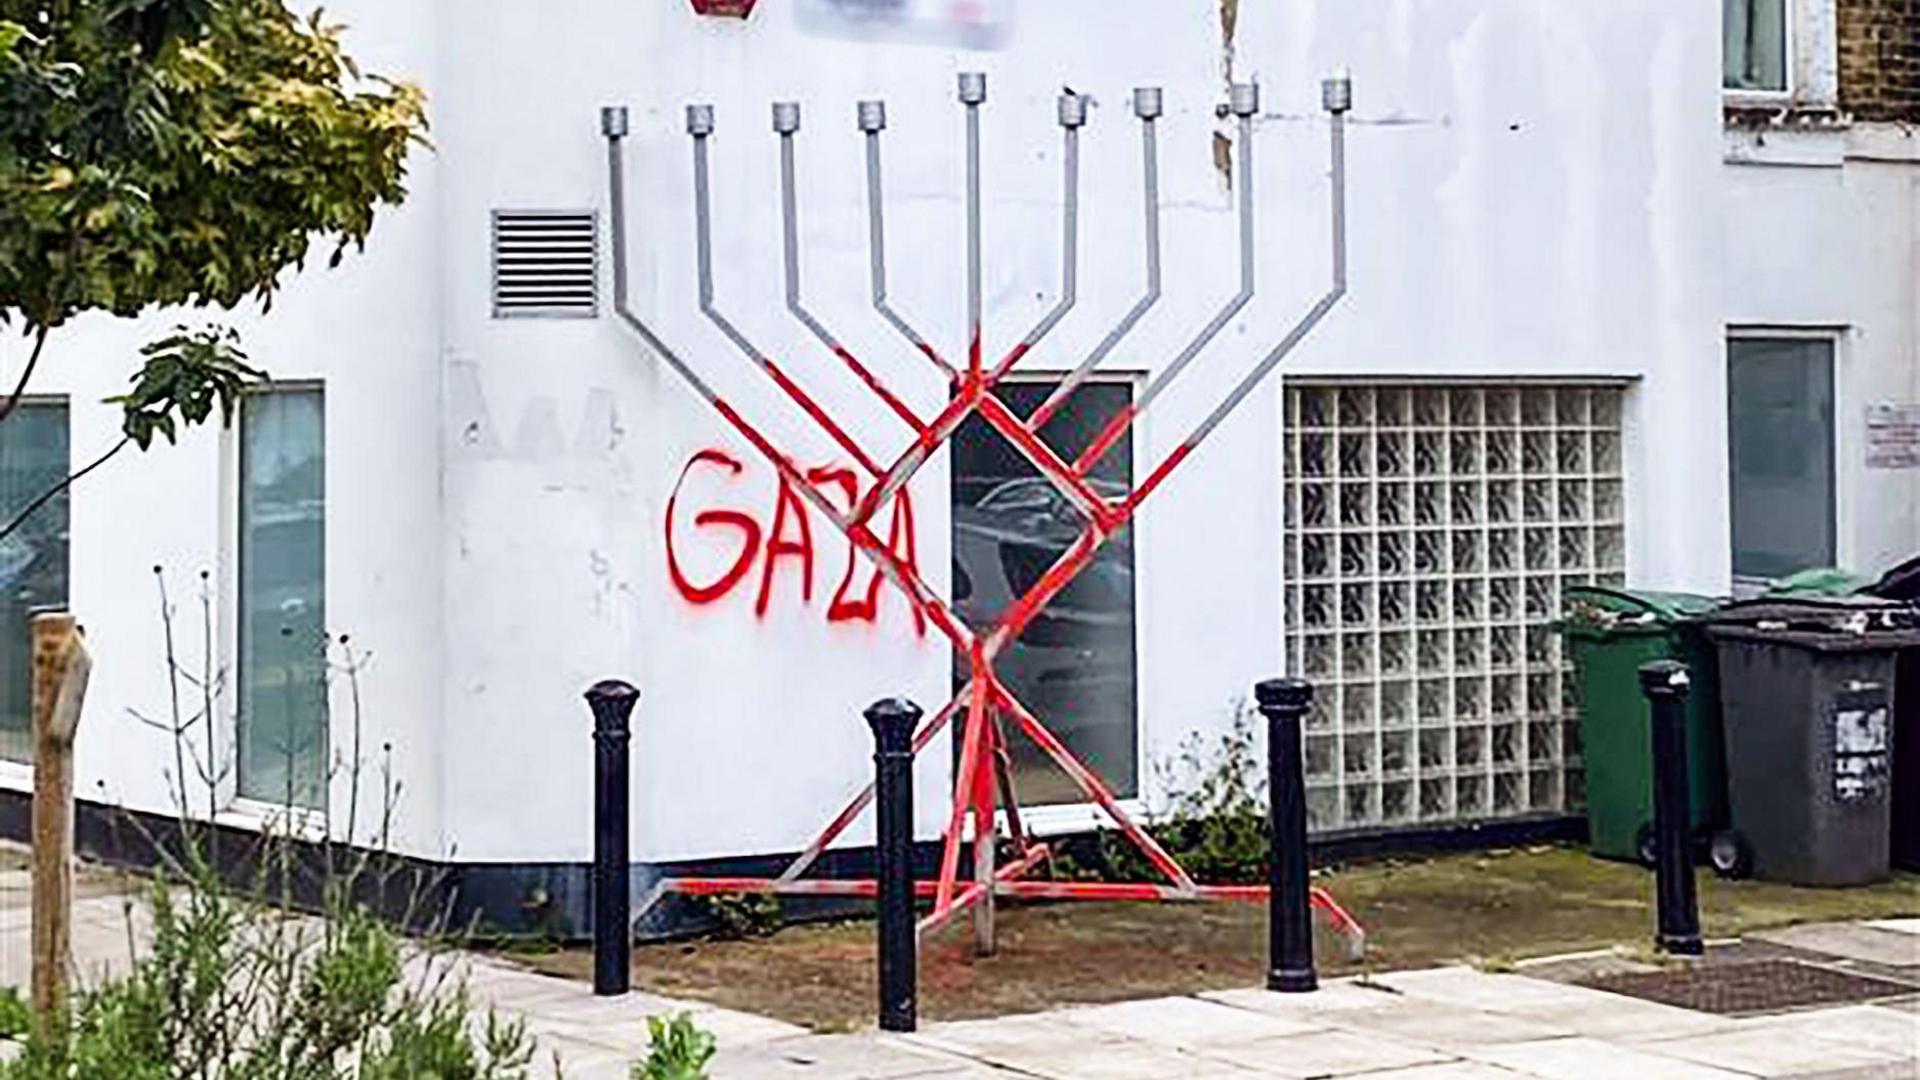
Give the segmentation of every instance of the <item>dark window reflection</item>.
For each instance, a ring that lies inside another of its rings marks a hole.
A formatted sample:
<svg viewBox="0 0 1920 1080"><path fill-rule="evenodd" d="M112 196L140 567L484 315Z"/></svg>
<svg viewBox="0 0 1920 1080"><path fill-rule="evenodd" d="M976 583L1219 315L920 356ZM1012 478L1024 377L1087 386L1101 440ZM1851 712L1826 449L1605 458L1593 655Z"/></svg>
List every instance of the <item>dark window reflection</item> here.
<svg viewBox="0 0 1920 1080"><path fill-rule="evenodd" d="M1782 577L1804 569L1830 566L1835 562L1833 344L1827 339L1738 339L1730 341L1729 394L1732 494L1733 569L1736 576L1759 579Z"/></svg>
<svg viewBox="0 0 1920 1080"><path fill-rule="evenodd" d="M20 528L0 540L0 757L23 762L31 760L31 646L29 618L35 608L64 607L68 600L69 498L64 492L40 507ZM69 467L68 410L64 403L25 402L0 427L0 525L10 521L28 504L63 480Z"/></svg>
<svg viewBox="0 0 1920 1080"><path fill-rule="evenodd" d="M1113 538L1081 576L1060 593L1000 656L994 665L1002 681L1046 726L1124 798L1138 793L1134 565L1130 529ZM976 416L963 424L953 441L953 599L960 616L976 630L991 625L1065 553L1085 527L1083 515L1010 444ZM1042 438L1064 459L1071 462L1131 399L1130 383L1097 380L1081 386L1041 431ZM1023 802L1034 804L1082 803L1088 800L1045 754L1009 723L1016 787ZM1091 485L1111 500L1133 486L1131 436L1115 444L1092 474ZM1028 416L1058 387L1058 381L1005 383L997 391L1017 415ZM967 677L963 663L956 673L956 686Z"/></svg>

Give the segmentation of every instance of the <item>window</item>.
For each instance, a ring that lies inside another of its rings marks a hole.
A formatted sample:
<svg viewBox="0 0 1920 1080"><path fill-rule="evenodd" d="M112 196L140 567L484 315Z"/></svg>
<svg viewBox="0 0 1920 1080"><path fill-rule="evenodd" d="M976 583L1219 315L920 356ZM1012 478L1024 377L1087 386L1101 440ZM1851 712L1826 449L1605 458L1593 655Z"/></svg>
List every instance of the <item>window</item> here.
<svg viewBox="0 0 1920 1080"><path fill-rule="evenodd" d="M69 550L69 497L64 491L44 504L12 534L0 539L0 757L25 763L32 760L31 707L31 648L29 618L37 608L64 607L68 600ZM11 521L35 499L61 482L69 470L68 410L64 402L24 402L0 427L0 526Z"/></svg>
<svg viewBox="0 0 1920 1080"><path fill-rule="evenodd" d="M1832 566L1836 560L1834 417L1834 347L1831 338L1737 337L1729 342L1729 414L1733 571L1736 578L1752 581L1778 578L1806 568Z"/></svg>
<svg viewBox="0 0 1920 1080"><path fill-rule="evenodd" d="M1732 91L1783 93L1789 90L1789 0L1723 0L1723 87Z"/></svg>
<svg viewBox="0 0 1920 1080"><path fill-rule="evenodd" d="M1476 385L1313 383L1289 380L1286 395L1286 638L1289 670L1318 686L1305 737L1309 822L1316 829L1374 829L1567 812L1582 804L1582 790L1572 685L1554 624L1570 584L1623 584L1625 561L1620 387L1613 385Z"/></svg>
<svg viewBox="0 0 1920 1080"><path fill-rule="evenodd" d="M1018 698L1123 799L1138 794L1134 564L1130 530L1117 534L1073 583L1066 587L998 658L995 670ZM962 424L953 441L952 518L955 610L976 630L995 622L1016 597L1028 591L1081 534L1085 519L1029 462L975 415ZM1093 380L1081 385L1039 433L1065 460L1072 461L1132 398L1130 382ZM1016 788L1025 805L1063 805L1086 801L1079 788L1015 727L1007 730ZM1129 434L1109 451L1089 478L1091 486L1107 498L1121 497L1132 485L1132 446ZM1004 382L997 392L1019 416L1031 415L1058 386L1058 380ZM956 671L956 686L967 679L964 664Z"/></svg>
<svg viewBox="0 0 1920 1080"><path fill-rule="evenodd" d="M242 796L267 802L318 809L325 807L328 743L324 590L324 398L318 387L278 388L248 396L241 412L239 547L239 791Z"/></svg>

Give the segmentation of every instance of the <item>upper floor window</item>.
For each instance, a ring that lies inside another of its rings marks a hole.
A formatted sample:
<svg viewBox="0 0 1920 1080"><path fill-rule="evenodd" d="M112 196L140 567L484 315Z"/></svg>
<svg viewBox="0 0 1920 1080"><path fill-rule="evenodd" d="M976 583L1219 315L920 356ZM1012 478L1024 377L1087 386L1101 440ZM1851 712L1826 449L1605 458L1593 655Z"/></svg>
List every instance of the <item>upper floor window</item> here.
<svg viewBox="0 0 1920 1080"><path fill-rule="evenodd" d="M1726 90L1755 93L1786 93L1790 88L1790 0L1723 0L1723 86Z"/></svg>

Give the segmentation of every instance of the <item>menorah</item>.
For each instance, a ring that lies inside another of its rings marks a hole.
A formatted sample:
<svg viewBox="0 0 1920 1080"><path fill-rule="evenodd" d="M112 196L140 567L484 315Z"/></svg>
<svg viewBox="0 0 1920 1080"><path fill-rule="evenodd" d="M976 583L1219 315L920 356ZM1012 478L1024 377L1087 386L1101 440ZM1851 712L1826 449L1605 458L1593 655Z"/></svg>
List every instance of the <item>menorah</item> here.
<svg viewBox="0 0 1920 1080"><path fill-rule="evenodd" d="M855 120L864 137L872 309L948 382L951 399L930 419L917 412L815 316L802 299L795 151L802 116L798 102L774 103L771 126L779 140L785 303L790 315L906 428L911 440L885 465L825 409L788 370L748 339L714 302L709 144L716 127L712 105L693 104L685 111L692 152L698 303L704 317L873 480L873 487L844 511L629 306L623 138L629 133L626 108L603 108L602 127L608 148L615 309L617 318L774 467L783 481L835 526L966 660L968 674L961 688L915 731L915 754L964 713L961 744L936 880L915 882L916 895L933 902L918 928L922 940L967 910L973 913L976 952L992 952L995 897L1065 900L1263 901L1267 887L1199 885L1120 803L1108 785L1035 716L995 673L994 661L1087 566L1148 499L1338 303L1346 292L1345 119L1351 105L1351 81L1342 74L1322 83L1323 105L1330 118L1332 282L1320 299L1132 490L1107 498L1088 481L1092 470L1250 302L1255 292L1254 130L1260 102L1257 84L1233 84L1225 111L1237 124L1238 291L1071 462L1063 459L1039 433L1161 298L1161 238L1156 125L1163 112L1162 90L1144 86L1131 95L1141 137L1146 287L1142 296L1029 416L1020 417L996 394L996 386L1040 345L1077 303L1080 136L1088 118L1088 98L1071 92L1059 96L1057 117L1063 140L1062 278L1059 299L991 366L983 358L981 109L988 96L985 74L962 73L957 96L964 110L967 319L970 334L964 362L954 363L915 329L888 299L881 142L888 121L884 101L860 101ZM1078 512L1085 524L1057 560L989 626L970 630L920 575L874 533L870 522L971 416L977 416L1015 448ZM1009 722L1041 749L1141 852L1166 881L1125 883L1042 880L1028 876L1051 862L1052 847L1027 834L1014 784L1006 726ZM661 880L642 904L643 912L664 894L709 895L740 893L873 897L875 880L807 877L823 852L871 805L876 790L870 782L776 878L684 877ZM1310 896L1358 952L1365 945L1362 928L1324 889ZM997 865L1002 809L1012 858ZM961 851L971 839L971 879L960 877Z"/></svg>

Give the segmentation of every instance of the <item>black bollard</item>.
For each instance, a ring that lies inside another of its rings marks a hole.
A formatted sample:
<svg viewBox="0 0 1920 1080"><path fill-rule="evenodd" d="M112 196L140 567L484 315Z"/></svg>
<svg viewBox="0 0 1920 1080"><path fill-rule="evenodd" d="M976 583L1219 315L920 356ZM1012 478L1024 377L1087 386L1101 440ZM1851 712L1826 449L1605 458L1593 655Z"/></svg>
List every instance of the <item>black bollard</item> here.
<svg viewBox="0 0 1920 1080"><path fill-rule="evenodd" d="M882 1031L913 1032L917 1025L917 955L912 858L913 813L912 734L923 712L908 700L896 698L879 701L864 712L875 739L876 790L879 1023Z"/></svg>
<svg viewBox="0 0 1920 1080"><path fill-rule="evenodd" d="M1268 724L1269 814L1269 965L1267 989L1282 992L1307 992L1317 989L1309 905L1309 870L1304 779L1302 757L1302 720L1313 699L1313 686L1297 678L1262 681L1256 688L1256 701Z"/></svg>
<svg viewBox="0 0 1920 1080"><path fill-rule="evenodd" d="M594 859L591 896L594 944L594 993L601 996L621 996L630 990L631 922L629 809L630 803L630 716L639 698L639 690L620 680L607 680L595 684L585 695L594 716L595 770L594 809Z"/></svg>
<svg viewBox="0 0 1920 1080"><path fill-rule="evenodd" d="M1650 702L1656 869L1657 943L1662 950L1673 954L1700 955L1703 951L1694 875L1685 715L1689 684L1689 669L1679 662L1668 660L1648 663L1639 668L1642 691Z"/></svg>

